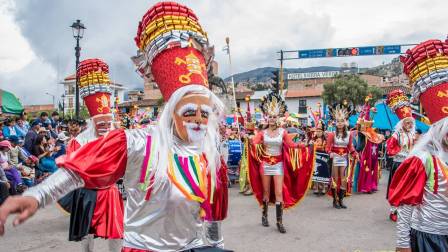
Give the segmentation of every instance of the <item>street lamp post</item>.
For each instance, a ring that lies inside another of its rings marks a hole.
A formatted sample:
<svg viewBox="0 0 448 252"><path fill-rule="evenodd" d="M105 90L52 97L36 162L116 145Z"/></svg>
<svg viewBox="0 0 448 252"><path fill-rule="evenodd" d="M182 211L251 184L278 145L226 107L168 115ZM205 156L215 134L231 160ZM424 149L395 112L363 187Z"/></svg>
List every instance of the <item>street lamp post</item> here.
<svg viewBox="0 0 448 252"><path fill-rule="evenodd" d="M75 73L76 77L75 88L75 115L76 119L79 119L80 104L79 97L79 77L77 73L77 70L79 65L79 61L81 48L79 45L79 40L83 38L83 34L86 27L79 21L81 20L76 20L70 27L72 28L73 36L76 40L75 54L76 58Z"/></svg>
<svg viewBox="0 0 448 252"><path fill-rule="evenodd" d="M61 98L62 96L62 118L65 119L65 94L62 94Z"/></svg>
<svg viewBox="0 0 448 252"><path fill-rule="evenodd" d="M52 103L54 109L55 103L55 95L52 94L48 92L44 93L52 97Z"/></svg>

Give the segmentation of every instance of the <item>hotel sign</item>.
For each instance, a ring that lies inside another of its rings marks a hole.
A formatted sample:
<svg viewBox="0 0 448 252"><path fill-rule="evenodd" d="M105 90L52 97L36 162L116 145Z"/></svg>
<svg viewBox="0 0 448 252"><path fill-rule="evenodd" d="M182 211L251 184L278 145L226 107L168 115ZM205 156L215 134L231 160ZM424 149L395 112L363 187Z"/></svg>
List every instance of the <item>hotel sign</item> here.
<svg viewBox="0 0 448 252"><path fill-rule="evenodd" d="M318 72L298 73L290 73L287 75L287 79L290 80L310 79L329 78L333 78L341 72L339 71L329 71L325 72Z"/></svg>

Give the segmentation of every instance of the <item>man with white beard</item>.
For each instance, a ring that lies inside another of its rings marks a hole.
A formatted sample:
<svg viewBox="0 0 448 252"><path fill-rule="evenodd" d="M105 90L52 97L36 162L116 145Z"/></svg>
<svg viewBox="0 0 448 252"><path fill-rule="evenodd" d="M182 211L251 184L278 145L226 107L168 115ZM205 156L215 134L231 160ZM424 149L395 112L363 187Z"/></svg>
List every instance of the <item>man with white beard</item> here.
<svg viewBox="0 0 448 252"><path fill-rule="evenodd" d="M124 210L123 201L116 184L110 186L91 189L79 189L72 192L58 202L70 215L69 241L82 241L82 249L86 252L94 252L94 237L108 239L109 252L121 251L121 240L123 237L123 216ZM100 59L87 59L80 62L77 72L80 79L80 93L91 117L87 123L87 129L74 138L68 143L67 150L67 155L69 155L88 143L104 135L112 129L112 114L110 108L110 98L111 92L109 87L110 83L108 76L108 65Z"/></svg>
<svg viewBox="0 0 448 252"><path fill-rule="evenodd" d="M45 181L22 196L10 197L0 208L0 235L4 234L4 225L8 214L19 213L13 224L18 225L33 215L37 210L60 198L68 192L81 187L92 188L112 185L123 176L128 196L125 209L123 252L175 251L191 251L205 248L209 251L224 251L220 223L226 217L228 203L226 166L221 161L218 145L220 139L218 129L219 116L223 115L223 103L208 89L207 69L212 61L207 36L198 23L198 19L192 10L185 6L172 2L159 2L146 13L139 25L136 40L140 53L134 60L140 72L144 77L153 79L157 84L166 103L157 126L142 129L120 130L111 131L103 137L88 143L58 162L60 169ZM173 23L180 23L174 27Z"/></svg>
<svg viewBox="0 0 448 252"><path fill-rule="evenodd" d="M397 251L448 251L448 67L440 62L448 60L448 45L447 41L443 42L439 40L428 40L407 51L405 57L401 57L405 73L409 76L410 84L413 88L413 99L419 99L427 116L432 124L428 132L421 137L410 153L409 157L399 166L392 180L389 191L389 201L392 206L398 207L397 234Z"/></svg>
<svg viewBox="0 0 448 252"><path fill-rule="evenodd" d="M386 149L388 156L393 158L393 162L389 174L388 185L386 194L386 198L388 197L389 187L396 170L408 156L414 145L415 129L415 120L412 115L411 105L407 96L402 90L397 89L390 92L387 97L387 105L393 110L400 120L396 125L393 133L386 143ZM390 210L389 218L396 223L397 217L397 210L393 205Z"/></svg>

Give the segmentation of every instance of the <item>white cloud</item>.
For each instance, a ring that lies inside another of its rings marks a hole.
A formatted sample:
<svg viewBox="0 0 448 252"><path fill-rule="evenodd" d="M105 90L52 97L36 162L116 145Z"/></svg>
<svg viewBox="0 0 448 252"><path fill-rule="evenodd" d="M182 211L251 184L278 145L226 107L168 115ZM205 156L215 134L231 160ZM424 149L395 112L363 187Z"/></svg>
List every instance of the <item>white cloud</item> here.
<svg viewBox="0 0 448 252"><path fill-rule="evenodd" d="M34 57L34 55L26 39L21 35L19 27L15 23L13 17L9 11L13 6L11 2L4 0L0 0L0 36L1 40L0 53L0 73L6 73L18 70L22 68L30 62Z"/></svg>
<svg viewBox="0 0 448 252"><path fill-rule="evenodd" d="M311 0L307 1L287 0L195 0L181 0L196 12L204 29L208 31L210 40L216 47L216 57L220 65L220 74L226 77L229 73L227 57L221 50L226 36L231 38L232 59L235 73L263 66L278 66L276 51L282 49L286 50L405 43L416 43L432 38L443 39L446 35L446 30L448 2L443 0L410 0L406 1L390 0L363 1L355 0ZM11 0L0 0L4 4L0 4L0 35L2 39L2 48L0 48L0 80L23 81L44 90L52 87L57 72L61 78L72 73L74 68L74 43L69 26L76 19L81 19L87 28L85 38L81 41L82 51L82 58L95 57L103 58L110 66L112 77L117 81L126 84L130 87L141 87L142 81L134 71L130 58L137 50L133 41L138 22L146 11L155 1L139 0L130 1L110 0L99 0L57 1L43 0L37 1L25 0L15 1L13 6ZM342 62L353 61L362 66L373 66L389 60L391 56L385 57L361 57L288 61L285 67L303 67L321 65L339 66ZM43 92L36 100L49 103ZM31 76L27 71L35 71L39 76ZM17 90L28 95L29 89ZM5 57L12 60L1 61ZM0 89L5 85L0 82ZM7 42L3 45L4 36ZM45 74L40 74L38 69Z"/></svg>

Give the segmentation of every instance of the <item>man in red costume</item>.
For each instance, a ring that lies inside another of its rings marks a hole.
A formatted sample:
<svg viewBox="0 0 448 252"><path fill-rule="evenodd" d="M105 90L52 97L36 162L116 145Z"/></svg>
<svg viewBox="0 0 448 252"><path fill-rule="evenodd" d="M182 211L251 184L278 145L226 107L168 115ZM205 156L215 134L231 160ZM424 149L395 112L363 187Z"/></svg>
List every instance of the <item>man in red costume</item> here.
<svg viewBox="0 0 448 252"><path fill-rule="evenodd" d="M61 206L71 214L70 218L69 241L83 241L83 250L89 252L94 251L94 245L93 238L97 237L109 239L109 251L119 251L121 240L123 237L123 200L115 184L108 187L99 189L79 189L72 192L65 197L59 202ZM106 134L111 129L112 116L110 108L110 98L111 92L109 87L110 83L108 76L108 65L99 59L88 59L81 62L77 70L80 77L81 95L85 103L91 117L87 124L87 129L70 141L67 147L67 156L86 144Z"/></svg>
<svg viewBox="0 0 448 252"><path fill-rule="evenodd" d="M448 41L443 42L439 40L428 40L407 51L405 57L400 57L404 65L404 71L409 77L414 99L419 99L427 116L432 124L428 132L420 138L418 142L411 151L409 157L405 159L394 174L389 190L389 201L392 206L398 207L397 234L397 251L448 251L448 70L446 62L448 62Z"/></svg>
<svg viewBox="0 0 448 252"><path fill-rule="evenodd" d="M23 196L9 198L0 208L0 235L4 234L4 224L8 215L15 213L20 215L13 221L16 226L34 214L38 207L43 207L71 191L82 187L93 188L112 186L119 179L123 177L128 196L125 207L123 252L175 251L187 251L206 248L210 251L223 251L224 242L221 233L220 223L227 215L227 168L221 161L218 145L220 139L218 129L219 117L223 115L223 104L208 88L207 70L213 60L206 33L202 29L194 12L187 7L173 2L160 2L153 6L144 16L138 27L136 41L140 54L133 59L143 77L156 81L166 103L157 126L128 130L120 129L109 132L105 136L86 144L58 162L60 169L43 183L30 190Z"/></svg>
<svg viewBox="0 0 448 252"><path fill-rule="evenodd" d="M387 194L389 193L389 187L396 170L408 156L414 145L415 129L415 121L412 115L412 111L409 100L405 93L402 90L398 89L392 91L388 94L387 101L388 106L394 111L400 120L395 127L394 134L386 141L386 150L388 155L393 158L393 163L389 175ZM397 213L396 208L392 206L390 212L389 218L395 222L397 219Z"/></svg>

